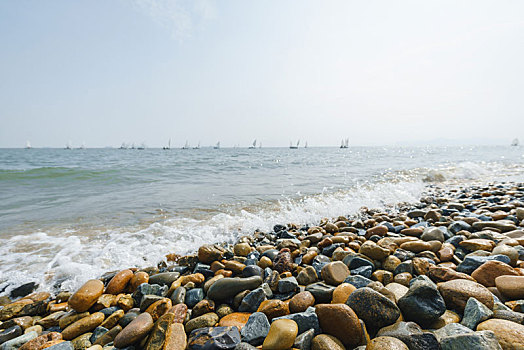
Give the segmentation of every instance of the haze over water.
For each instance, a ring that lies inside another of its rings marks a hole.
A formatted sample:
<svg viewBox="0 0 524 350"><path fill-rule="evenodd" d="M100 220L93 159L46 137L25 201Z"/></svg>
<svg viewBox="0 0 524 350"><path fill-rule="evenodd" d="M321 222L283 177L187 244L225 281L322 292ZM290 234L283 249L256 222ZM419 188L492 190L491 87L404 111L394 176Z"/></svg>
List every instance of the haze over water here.
<svg viewBox="0 0 524 350"><path fill-rule="evenodd" d="M269 230L276 223L314 224L324 217L354 214L361 206L382 207L404 201L416 202L426 186L435 183L446 186L496 181L524 181L524 151L522 147L498 146L455 147L353 147L348 149L330 148L267 148L255 149L239 148L172 150L150 149L141 150L97 149L0 149L0 288L33 280L42 284L43 288L62 287L73 288L86 279L110 270L130 266L153 266L170 253L189 253L205 243L232 240L240 234L250 234L254 229Z"/></svg>

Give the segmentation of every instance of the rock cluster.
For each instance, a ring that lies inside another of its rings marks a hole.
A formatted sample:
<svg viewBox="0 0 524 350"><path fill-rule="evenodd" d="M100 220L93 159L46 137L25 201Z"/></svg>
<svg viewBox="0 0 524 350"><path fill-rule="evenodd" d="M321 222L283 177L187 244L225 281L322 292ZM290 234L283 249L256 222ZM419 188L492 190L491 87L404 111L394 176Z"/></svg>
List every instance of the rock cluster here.
<svg viewBox="0 0 524 350"><path fill-rule="evenodd" d="M182 256L170 255L157 266L144 269L130 268L105 274L98 279L88 281L74 293L58 290L56 295L38 291L34 283L20 286L8 297L0 297L0 349L51 350L87 349L91 350L134 349L161 350L261 349L268 350L299 349L303 350L346 349L524 349L524 184L505 183L446 190L430 187L420 202L378 210L364 208L351 216L323 220L315 226L275 225L272 232L257 232L242 237L234 244L203 245L195 255Z"/></svg>

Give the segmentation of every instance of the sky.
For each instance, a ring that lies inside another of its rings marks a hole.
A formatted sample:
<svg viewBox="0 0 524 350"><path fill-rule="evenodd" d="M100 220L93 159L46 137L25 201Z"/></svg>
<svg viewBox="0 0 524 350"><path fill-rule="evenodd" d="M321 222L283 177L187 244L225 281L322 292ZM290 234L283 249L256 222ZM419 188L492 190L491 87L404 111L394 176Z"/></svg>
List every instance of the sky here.
<svg viewBox="0 0 524 350"><path fill-rule="evenodd" d="M350 145L365 145L451 143L508 144L517 136L524 142L524 1L419 1L312 1L112 0L47 0L2 0L0 4L0 147L24 147L28 139L34 147L62 147L69 142L75 147L83 143L88 147L119 146L123 142L159 147L166 145L170 138L173 147L188 143L206 146L221 141L222 146L248 145L256 138L265 146L286 146L299 139L311 146L338 146L342 138L350 138Z"/></svg>

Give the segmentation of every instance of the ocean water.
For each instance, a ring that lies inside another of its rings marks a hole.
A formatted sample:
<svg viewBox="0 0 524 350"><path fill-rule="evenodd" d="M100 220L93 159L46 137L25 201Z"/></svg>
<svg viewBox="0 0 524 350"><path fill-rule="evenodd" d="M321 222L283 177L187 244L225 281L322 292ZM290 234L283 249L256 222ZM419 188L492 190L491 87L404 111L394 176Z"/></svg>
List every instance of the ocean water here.
<svg viewBox="0 0 524 350"><path fill-rule="evenodd" d="M321 218L354 214L361 206L382 207L405 201L417 201L427 185L456 186L497 181L524 181L524 147L484 146L455 147L396 147L306 148L217 149L207 148L183 150L57 149L0 149L0 291L7 293L16 285L32 281L40 283L40 289L51 290L56 288L75 289L87 279L96 277L104 272L133 266L142 267L155 265L169 253L183 254L193 252L202 244L223 241L232 241L240 235L252 233L255 229L270 230L277 223L317 223Z"/></svg>

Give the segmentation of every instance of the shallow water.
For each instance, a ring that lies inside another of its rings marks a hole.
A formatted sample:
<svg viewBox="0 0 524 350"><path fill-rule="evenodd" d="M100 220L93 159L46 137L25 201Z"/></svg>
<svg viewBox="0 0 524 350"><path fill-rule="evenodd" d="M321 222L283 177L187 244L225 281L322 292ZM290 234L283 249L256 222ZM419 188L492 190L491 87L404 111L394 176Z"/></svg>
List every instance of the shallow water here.
<svg viewBox="0 0 524 350"><path fill-rule="evenodd" d="M98 276L103 272L124 267L155 265L168 253L188 253L204 243L232 240L240 234L250 233L255 229L269 230L276 223L316 223L320 218L354 213L361 206L381 207L403 201L416 201L427 184L435 182L446 185L496 181L524 181L524 147L479 147L356 147L348 149L328 148L312 148L292 150L287 148L170 150L153 149L139 150L99 149L0 149L0 289L13 284L37 280L44 289L60 285L64 288L74 288L85 279Z"/></svg>

